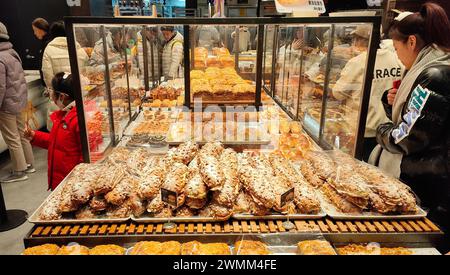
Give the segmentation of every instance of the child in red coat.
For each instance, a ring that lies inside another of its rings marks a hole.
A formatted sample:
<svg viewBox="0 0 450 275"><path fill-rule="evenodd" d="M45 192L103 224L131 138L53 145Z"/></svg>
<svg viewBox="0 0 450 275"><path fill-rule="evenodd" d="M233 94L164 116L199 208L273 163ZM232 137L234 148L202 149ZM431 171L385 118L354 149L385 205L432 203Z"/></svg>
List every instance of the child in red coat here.
<svg viewBox="0 0 450 275"><path fill-rule="evenodd" d="M71 75L67 73L57 73L52 81L53 89L49 91L51 98L60 109L49 116L53 122L53 129L48 133L27 129L25 133L26 137L31 140L31 144L48 150L48 183L49 189L54 190L59 184L69 173L75 166L83 161L77 114L74 98L74 92Z"/></svg>

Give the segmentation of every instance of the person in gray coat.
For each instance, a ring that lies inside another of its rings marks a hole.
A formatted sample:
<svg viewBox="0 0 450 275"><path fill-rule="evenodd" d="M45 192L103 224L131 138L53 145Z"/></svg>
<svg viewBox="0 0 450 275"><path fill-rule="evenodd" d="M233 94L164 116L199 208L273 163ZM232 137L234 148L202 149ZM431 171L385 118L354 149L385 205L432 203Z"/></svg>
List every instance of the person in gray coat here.
<svg viewBox="0 0 450 275"><path fill-rule="evenodd" d="M4 24L0 22L0 131L9 150L13 167L11 174L0 180L3 183L7 183L28 180L27 173L31 173L35 172L33 165L34 160L33 155L32 148L28 140L24 137L25 125L25 121L22 113L27 105L27 89L24 72L21 60L17 52L13 49L13 45L9 41L9 36L6 28Z"/></svg>

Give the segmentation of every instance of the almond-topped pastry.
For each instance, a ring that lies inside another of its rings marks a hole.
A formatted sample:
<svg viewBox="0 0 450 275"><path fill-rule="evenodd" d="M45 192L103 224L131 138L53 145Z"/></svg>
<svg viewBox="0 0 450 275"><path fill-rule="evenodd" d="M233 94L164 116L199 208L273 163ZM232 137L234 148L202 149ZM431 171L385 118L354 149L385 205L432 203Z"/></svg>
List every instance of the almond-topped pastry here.
<svg viewBox="0 0 450 275"><path fill-rule="evenodd" d="M147 206L147 211L150 213L156 214L156 213L160 212L166 207L165 203L161 200L161 196L159 193L155 198L150 201L149 202Z"/></svg>
<svg viewBox="0 0 450 275"><path fill-rule="evenodd" d="M168 156L177 161L184 163L186 165L190 163L196 155L199 149L198 145L194 142L192 141L189 141L182 143L179 147L171 149L168 153Z"/></svg>
<svg viewBox="0 0 450 275"><path fill-rule="evenodd" d="M198 170L192 170L192 168L190 168L191 173L190 178L187 183L184 191L188 199L205 199L207 195L208 190L206 185L203 180L202 176Z"/></svg>
<svg viewBox="0 0 450 275"><path fill-rule="evenodd" d="M219 160L214 156L206 153L205 151L199 153L199 162L200 172L206 185L213 191L221 189L225 181L222 169L221 169Z"/></svg>
<svg viewBox="0 0 450 275"><path fill-rule="evenodd" d="M146 175L140 178L139 182L138 183L138 194L141 199L146 199L151 200L155 198L155 197L159 195L160 189L163 183L164 174L164 170L160 167L155 167L151 170L147 171Z"/></svg>
<svg viewBox="0 0 450 275"><path fill-rule="evenodd" d="M171 171L167 174L166 178L162 186L162 188L181 194L183 191L188 180L189 170L187 166L182 163L176 162L175 162L172 167Z"/></svg>
<svg viewBox="0 0 450 275"><path fill-rule="evenodd" d="M115 205L120 205L124 203L127 198L131 195L131 193L137 189L137 181L133 176L129 175L127 175L119 182L113 190L105 195L105 198L108 203Z"/></svg>
<svg viewBox="0 0 450 275"><path fill-rule="evenodd" d="M105 169L99 176L95 182L94 185L93 189L94 195L98 195L105 194L113 190L117 184L121 181L125 174L125 172L122 165L115 165L117 166L113 166L105 167Z"/></svg>
<svg viewBox="0 0 450 275"><path fill-rule="evenodd" d="M195 216L196 213L190 208L186 206L183 206L175 211L175 216L178 217L191 217Z"/></svg>
<svg viewBox="0 0 450 275"><path fill-rule="evenodd" d="M97 212L101 211L106 210L108 205L104 197L100 196L94 196L89 203L89 206L92 210Z"/></svg>
<svg viewBox="0 0 450 275"><path fill-rule="evenodd" d="M87 219L94 219L98 216L97 215L94 210L90 207L88 206L84 206L84 207L79 209L75 214L75 217L78 219L84 220Z"/></svg>
<svg viewBox="0 0 450 275"><path fill-rule="evenodd" d="M61 218L62 217L62 213L60 209L60 205L61 201L59 196L55 195L49 199L39 214L39 218L42 220L48 221L53 220L57 220Z"/></svg>
<svg viewBox="0 0 450 275"><path fill-rule="evenodd" d="M208 201L207 198L201 199L195 199L187 197L185 201L185 205L192 209L202 209L206 205Z"/></svg>

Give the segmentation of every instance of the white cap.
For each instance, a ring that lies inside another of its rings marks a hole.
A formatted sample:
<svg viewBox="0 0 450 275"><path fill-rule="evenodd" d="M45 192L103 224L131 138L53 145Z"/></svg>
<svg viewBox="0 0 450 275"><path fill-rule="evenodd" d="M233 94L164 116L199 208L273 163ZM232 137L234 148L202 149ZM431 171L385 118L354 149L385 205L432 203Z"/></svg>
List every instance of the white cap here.
<svg viewBox="0 0 450 275"><path fill-rule="evenodd" d="M8 40L9 40L9 37L7 29L5 25L1 22L0 23L0 38L2 38Z"/></svg>
<svg viewBox="0 0 450 275"><path fill-rule="evenodd" d="M408 16L414 14L413 12L405 11L406 12L401 12L398 16L393 19L396 21L401 21Z"/></svg>

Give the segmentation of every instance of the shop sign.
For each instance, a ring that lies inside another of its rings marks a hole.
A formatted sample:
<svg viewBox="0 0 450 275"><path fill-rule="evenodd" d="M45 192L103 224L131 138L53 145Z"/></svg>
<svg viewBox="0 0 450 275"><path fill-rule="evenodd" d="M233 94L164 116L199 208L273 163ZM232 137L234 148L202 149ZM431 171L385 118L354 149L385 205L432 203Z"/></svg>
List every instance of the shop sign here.
<svg viewBox="0 0 450 275"><path fill-rule="evenodd" d="M70 7L81 7L81 0L66 0L67 5Z"/></svg>

